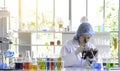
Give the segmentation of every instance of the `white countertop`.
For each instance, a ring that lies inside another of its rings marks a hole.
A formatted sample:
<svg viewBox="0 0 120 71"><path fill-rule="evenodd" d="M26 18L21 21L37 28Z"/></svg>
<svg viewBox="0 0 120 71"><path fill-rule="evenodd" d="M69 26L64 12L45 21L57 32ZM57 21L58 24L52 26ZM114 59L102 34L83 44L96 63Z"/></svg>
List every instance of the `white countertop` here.
<svg viewBox="0 0 120 71"><path fill-rule="evenodd" d="M54 71L120 71L120 67L113 68L109 69L99 70L95 70L91 68L87 68L77 67L64 67L66 68L62 68L62 70L51 70ZM0 70L1 71L26 71L24 70ZM39 71L52 71L50 70L36 70Z"/></svg>
<svg viewBox="0 0 120 71"><path fill-rule="evenodd" d="M93 70L92 68L88 68L76 67L65 67L67 68L63 68L62 71L99 71L97 70ZM117 68L105 69L101 71L120 71L120 67L118 68L117 66Z"/></svg>

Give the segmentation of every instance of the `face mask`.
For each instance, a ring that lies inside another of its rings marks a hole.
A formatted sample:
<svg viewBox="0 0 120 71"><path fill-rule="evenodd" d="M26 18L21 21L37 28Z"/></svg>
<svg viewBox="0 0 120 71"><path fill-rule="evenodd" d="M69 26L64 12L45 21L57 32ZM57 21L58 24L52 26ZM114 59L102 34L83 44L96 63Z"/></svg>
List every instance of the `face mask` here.
<svg viewBox="0 0 120 71"><path fill-rule="evenodd" d="M87 43L88 39L84 38L81 36L79 39L80 42L83 43Z"/></svg>
<svg viewBox="0 0 120 71"><path fill-rule="evenodd" d="M80 36L79 41L80 43L84 43L84 38Z"/></svg>

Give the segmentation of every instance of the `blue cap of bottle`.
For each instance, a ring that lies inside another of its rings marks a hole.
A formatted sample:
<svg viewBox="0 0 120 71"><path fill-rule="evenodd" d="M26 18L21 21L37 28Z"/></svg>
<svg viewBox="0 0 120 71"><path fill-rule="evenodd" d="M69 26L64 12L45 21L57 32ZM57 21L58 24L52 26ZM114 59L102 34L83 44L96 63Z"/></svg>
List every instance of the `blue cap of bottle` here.
<svg viewBox="0 0 120 71"><path fill-rule="evenodd" d="M9 50L6 52L6 56L9 57L13 57L14 56L14 52Z"/></svg>
<svg viewBox="0 0 120 71"><path fill-rule="evenodd" d="M93 66L94 69L101 69L101 63L94 63Z"/></svg>

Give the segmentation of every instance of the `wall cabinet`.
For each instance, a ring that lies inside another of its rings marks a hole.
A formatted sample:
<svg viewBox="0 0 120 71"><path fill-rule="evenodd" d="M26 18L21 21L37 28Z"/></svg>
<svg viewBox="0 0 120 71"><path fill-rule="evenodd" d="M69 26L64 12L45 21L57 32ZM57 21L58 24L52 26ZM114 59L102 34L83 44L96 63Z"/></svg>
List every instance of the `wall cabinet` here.
<svg viewBox="0 0 120 71"><path fill-rule="evenodd" d="M18 36L19 42L19 44L17 45L19 48L19 52L21 53L25 53L26 50L30 50L33 54L31 54L35 57L43 57L50 56L50 57L54 56L56 57L60 55L60 51L62 47L62 46L65 42L66 41L73 38L74 34L74 32L19 32L19 38ZM99 51L100 56L104 58L108 57L110 56L109 51L110 53L110 33L108 32L96 32L94 36L92 36L91 40L90 38L90 42L91 42L96 46ZM59 45L58 43L59 40Z"/></svg>
<svg viewBox="0 0 120 71"><path fill-rule="evenodd" d="M19 53L25 54L26 49L27 50L30 50L33 54L34 57L39 57L39 56L43 57L48 56L54 56L54 55L58 56L60 52L60 50L62 46L62 33L60 32L17 32L19 37L18 36L19 43L15 45L19 47Z"/></svg>

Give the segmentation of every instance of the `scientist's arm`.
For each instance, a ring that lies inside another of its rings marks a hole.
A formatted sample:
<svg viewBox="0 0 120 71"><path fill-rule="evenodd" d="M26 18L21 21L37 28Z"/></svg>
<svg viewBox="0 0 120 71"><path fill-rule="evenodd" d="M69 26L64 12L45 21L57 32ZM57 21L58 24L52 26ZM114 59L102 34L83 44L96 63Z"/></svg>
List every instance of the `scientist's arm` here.
<svg viewBox="0 0 120 71"><path fill-rule="evenodd" d="M61 53L62 59L64 62L64 66L77 66L75 65L79 63L80 65L81 60L84 60L82 59L81 59L80 54L79 54L81 50L79 46L75 51L71 52L71 49L66 47L72 47L72 45L63 45L62 50L61 48Z"/></svg>
<svg viewBox="0 0 120 71"><path fill-rule="evenodd" d="M84 49L84 47L78 47L75 52L75 55L78 55L81 51L81 54Z"/></svg>

